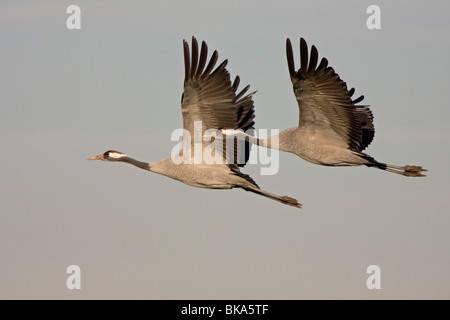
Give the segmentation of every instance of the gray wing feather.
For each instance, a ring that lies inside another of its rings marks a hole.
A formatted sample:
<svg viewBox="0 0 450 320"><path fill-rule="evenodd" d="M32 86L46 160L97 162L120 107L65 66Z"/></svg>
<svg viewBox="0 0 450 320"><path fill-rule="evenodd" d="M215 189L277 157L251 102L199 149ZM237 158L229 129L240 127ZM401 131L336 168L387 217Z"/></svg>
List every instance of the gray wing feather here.
<svg viewBox="0 0 450 320"><path fill-rule="evenodd" d="M235 95L232 88L229 74L226 68L226 60L221 64L212 72L210 71L214 68L218 55L215 51L206 69L202 70L206 63L207 55L207 46L203 41L200 54L200 64L198 61L198 46L197 41L193 36L192 41L192 58L190 57L189 46L186 41L183 42L184 48L185 72L184 88L181 105L183 117L183 127L190 132L192 138L194 135L194 121L202 121L202 133L208 129L218 129L224 127L236 128L238 124L236 118L236 107L234 101Z"/></svg>
<svg viewBox="0 0 450 320"><path fill-rule="evenodd" d="M301 37L300 44L300 57L301 65L300 69L296 72L291 41L287 39L286 46L286 50L289 72L300 111L299 127L303 127L316 131L327 131L331 130L344 141L351 150L359 150L366 147L370 143L372 138L370 134L374 132L371 112L367 106L355 106L356 103L362 101L361 97L352 101L351 96L355 90L347 90L347 85L339 76L332 67L329 67L327 59L322 58L317 68L318 56L318 52L315 46L311 46L311 54L308 56L308 47L305 40ZM366 122L366 127L362 129L362 122Z"/></svg>
<svg viewBox="0 0 450 320"><path fill-rule="evenodd" d="M191 52L187 42L183 41L185 68L184 88L181 105L183 117L183 128L189 131L191 138L191 152L194 144L194 124L197 120L202 122L201 133L197 132L196 134L202 134L209 129L220 129L224 128L249 130L254 124L254 107L252 97L253 93L245 95L249 88L248 86L238 93L237 92L240 80L238 76L231 84L229 72L226 70L227 60L223 61L218 67L214 68L218 58L218 52L214 51L206 68L208 49L206 43L202 42L201 48L199 53L197 40L193 36ZM223 155L227 163L238 163L241 167L247 162L250 150L248 143L240 147L236 142L234 150L227 151L224 143ZM249 151L242 156L244 149ZM203 149L210 143L204 143Z"/></svg>

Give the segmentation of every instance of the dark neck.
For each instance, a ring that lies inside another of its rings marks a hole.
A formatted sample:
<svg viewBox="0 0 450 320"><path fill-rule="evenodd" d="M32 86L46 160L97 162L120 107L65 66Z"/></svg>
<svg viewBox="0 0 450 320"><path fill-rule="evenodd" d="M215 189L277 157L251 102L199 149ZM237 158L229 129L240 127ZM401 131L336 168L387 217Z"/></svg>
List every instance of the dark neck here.
<svg viewBox="0 0 450 320"><path fill-rule="evenodd" d="M145 170L150 170L150 166L149 163L145 162L142 162L137 160L130 157L124 157L119 160L120 161L124 162L129 163L135 166Z"/></svg>

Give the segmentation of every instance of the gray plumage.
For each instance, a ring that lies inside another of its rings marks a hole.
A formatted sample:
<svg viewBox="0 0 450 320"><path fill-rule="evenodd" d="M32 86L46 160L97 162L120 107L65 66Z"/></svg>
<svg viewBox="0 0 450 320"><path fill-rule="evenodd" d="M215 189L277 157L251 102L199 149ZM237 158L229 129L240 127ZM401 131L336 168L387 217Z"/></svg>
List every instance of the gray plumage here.
<svg viewBox="0 0 450 320"><path fill-rule="evenodd" d="M100 155L88 159L93 160L118 161L129 163L143 169L164 175L194 187L216 189L225 189L240 188L272 199L288 205L300 208L301 206L295 199L285 196L280 196L261 190L250 176L241 172L238 166L243 166L248 161L249 143L239 144L235 143L235 148L227 149L223 143L224 150L220 156L223 157L223 163L208 164L203 162L196 164L193 160L197 146L194 142L195 130L197 121L201 121L201 135L208 129L228 128L245 130L252 129L254 125L254 107L252 97L253 93L247 94L248 86L238 93L239 77L231 84L229 72L226 70L227 60L223 61L218 67L214 69L216 63L218 59L218 52L214 51L207 65L207 58L208 50L207 45L203 41L199 52L197 40L193 37L191 52L187 42L183 41L185 69L184 89L181 102L181 109L183 117L183 127L189 135L184 135L180 152L180 157L184 156L183 152L190 151L190 163L175 164L171 156L156 162L147 163L139 161L119 152L110 150ZM201 152L205 151L209 144L201 143ZM213 141L217 146L224 141ZM238 158L243 160L237 162Z"/></svg>

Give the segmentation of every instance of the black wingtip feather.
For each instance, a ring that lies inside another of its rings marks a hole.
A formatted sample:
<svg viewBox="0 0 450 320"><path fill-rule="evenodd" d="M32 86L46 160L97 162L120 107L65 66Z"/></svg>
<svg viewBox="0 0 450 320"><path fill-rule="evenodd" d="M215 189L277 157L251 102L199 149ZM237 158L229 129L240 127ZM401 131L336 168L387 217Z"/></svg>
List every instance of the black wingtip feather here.
<svg viewBox="0 0 450 320"><path fill-rule="evenodd" d="M354 87L353 89L352 87L349 91L349 96L352 97L355 91Z"/></svg>
<svg viewBox="0 0 450 320"><path fill-rule="evenodd" d="M236 92L240 83L240 77L238 76L236 76L232 86L233 87L233 91ZM238 99L236 96L236 100Z"/></svg>
<svg viewBox="0 0 450 320"><path fill-rule="evenodd" d="M307 72L309 73L313 73L315 72L318 60L318 52L317 48L313 45L311 48L310 60L308 70Z"/></svg>
<svg viewBox="0 0 450 320"><path fill-rule="evenodd" d="M201 75L205 66L207 60L208 48L205 42L203 40L202 42L200 54L200 59L199 64L197 68L197 71L195 76L197 77Z"/></svg>
<svg viewBox="0 0 450 320"><path fill-rule="evenodd" d="M286 51L288 66L289 73L291 76L291 77L295 75L296 71L295 70L295 64L293 55L293 51L291 42L289 38L287 38L286 43Z"/></svg>
<svg viewBox="0 0 450 320"><path fill-rule="evenodd" d="M204 74L209 74L211 72L215 65L218 59L218 54L216 50L215 50L212 55L210 59L210 61L204 72Z"/></svg>
<svg viewBox="0 0 450 320"><path fill-rule="evenodd" d="M235 100L237 101L247 92L250 87L250 85L248 85L236 95ZM234 90L236 93L237 88L236 86L236 89ZM249 95L250 96L254 95L253 94L253 93Z"/></svg>
<svg viewBox="0 0 450 320"><path fill-rule="evenodd" d="M195 37L192 37L192 58L191 56L192 63L190 75L191 78L195 76L197 70L198 56L198 43Z"/></svg>
<svg viewBox="0 0 450 320"><path fill-rule="evenodd" d="M301 37L300 42L301 68L301 72L307 72L308 64L308 49L307 44L304 38L302 38Z"/></svg>
<svg viewBox="0 0 450 320"><path fill-rule="evenodd" d="M356 104L362 101L363 99L364 101L364 95L361 95L361 96L354 100L353 99L353 104ZM351 95L350 96L351 98Z"/></svg>
<svg viewBox="0 0 450 320"><path fill-rule="evenodd" d="M316 69L317 71L327 68L328 64L328 60L326 58L322 58L318 68Z"/></svg>
<svg viewBox="0 0 450 320"><path fill-rule="evenodd" d="M189 78L190 62L189 44L184 40L183 41L184 58L185 70L185 80L186 82Z"/></svg>
<svg viewBox="0 0 450 320"><path fill-rule="evenodd" d="M228 59L225 59L214 71L211 75L215 74L215 73L220 71L221 70L225 69L228 63Z"/></svg>

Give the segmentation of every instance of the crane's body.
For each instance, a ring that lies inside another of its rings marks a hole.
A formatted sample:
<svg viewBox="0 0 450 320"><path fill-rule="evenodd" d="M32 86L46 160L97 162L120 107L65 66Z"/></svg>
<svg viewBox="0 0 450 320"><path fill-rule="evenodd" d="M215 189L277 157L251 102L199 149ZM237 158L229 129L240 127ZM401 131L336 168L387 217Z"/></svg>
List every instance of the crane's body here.
<svg viewBox="0 0 450 320"><path fill-rule="evenodd" d="M178 164L174 163L171 157L168 157L156 162L149 164L149 170L156 173L166 176L184 183L193 187L215 189L231 189L236 187L247 188L251 188L255 187L255 184L239 175L236 175L228 165L224 164L207 164L203 163L199 164L186 164L182 163Z"/></svg>
<svg viewBox="0 0 450 320"><path fill-rule="evenodd" d="M277 138L279 145L278 150L293 153L307 161L318 165L333 166L358 166L368 163L366 154L353 151L348 148L345 142L339 139L334 135L326 130L322 131L306 127L293 127L282 131L277 137L270 138L266 143L270 148L272 146L271 141Z"/></svg>
<svg viewBox="0 0 450 320"><path fill-rule="evenodd" d="M321 132L310 128L298 127L292 127L282 131L279 135L274 136L267 139L261 139L254 137L248 135L242 131L226 129L221 131L224 136L234 136L241 140L246 140L261 147L271 148L286 152L292 153L309 162L314 164L328 166L358 166L368 163L368 155L348 149L346 143L327 131ZM211 137L218 138L217 133L213 133Z"/></svg>

